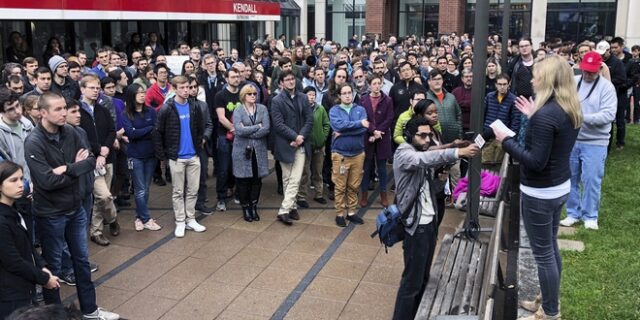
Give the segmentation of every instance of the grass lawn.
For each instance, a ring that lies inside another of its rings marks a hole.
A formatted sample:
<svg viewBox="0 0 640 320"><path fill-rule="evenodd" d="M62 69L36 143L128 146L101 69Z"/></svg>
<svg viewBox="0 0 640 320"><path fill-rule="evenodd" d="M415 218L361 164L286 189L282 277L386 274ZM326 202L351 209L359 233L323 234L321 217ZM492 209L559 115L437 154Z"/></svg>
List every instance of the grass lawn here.
<svg viewBox="0 0 640 320"><path fill-rule="evenodd" d="M586 249L582 253L562 251L563 269L561 289L562 319L614 319L619 320L640 319L640 125L627 125L626 146L623 151L612 151L608 157L602 191L601 206L599 216L599 231L587 231L580 225L576 234L566 238L584 242Z"/></svg>

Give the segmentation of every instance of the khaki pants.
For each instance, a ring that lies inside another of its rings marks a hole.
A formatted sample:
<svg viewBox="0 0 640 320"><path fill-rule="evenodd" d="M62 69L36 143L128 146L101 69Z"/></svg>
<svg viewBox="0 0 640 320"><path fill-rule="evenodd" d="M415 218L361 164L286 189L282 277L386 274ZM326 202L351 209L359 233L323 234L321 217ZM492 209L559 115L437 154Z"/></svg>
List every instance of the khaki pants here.
<svg viewBox="0 0 640 320"><path fill-rule="evenodd" d="M351 157L345 157L335 152L331 154L332 164L332 180L335 186L335 201L336 215L343 216L346 209L348 213L355 213L357 209L359 188L362 181L363 171L365 156L364 152L358 155Z"/></svg>
<svg viewBox="0 0 640 320"><path fill-rule="evenodd" d="M281 162L284 193L284 197L278 214L288 214L291 209L296 209L296 197L298 193L300 182L304 169L306 156L304 148L298 148L295 152L294 162L289 164Z"/></svg>
<svg viewBox="0 0 640 320"><path fill-rule="evenodd" d="M499 171L501 165L505 154L504 150L502 148L502 143L494 139L490 142L485 145L482 150L482 163L484 168L494 171Z"/></svg>
<svg viewBox="0 0 640 320"><path fill-rule="evenodd" d="M298 200L307 200L308 191L310 180L315 190L315 198L323 197L323 183L322 172L325 154L324 153L324 146L320 149L313 151L312 157L306 159L298 193L297 196Z"/></svg>
<svg viewBox="0 0 640 320"><path fill-rule="evenodd" d="M91 220L90 235L94 236L102 234L104 223L111 223L115 221L117 217L117 211L110 190L113 173L113 164L106 164L105 166L106 174L101 176L96 176L95 179L93 193L94 199L93 214Z"/></svg>
<svg viewBox="0 0 640 320"><path fill-rule="evenodd" d="M188 159L169 160L169 165L171 173L172 183L172 200L175 218L175 222L188 222L195 219L195 207L197 199L200 182L200 161L199 157L195 156ZM185 193L185 184L186 186L186 196Z"/></svg>

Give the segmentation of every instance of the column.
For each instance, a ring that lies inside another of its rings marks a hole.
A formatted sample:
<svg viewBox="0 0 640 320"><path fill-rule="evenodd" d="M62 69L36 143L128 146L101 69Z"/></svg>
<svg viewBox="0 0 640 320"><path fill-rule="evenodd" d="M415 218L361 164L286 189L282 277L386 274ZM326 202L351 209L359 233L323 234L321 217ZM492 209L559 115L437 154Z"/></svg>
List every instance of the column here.
<svg viewBox="0 0 640 320"><path fill-rule="evenodd" d="M307 26L308 24L308 10L307 1L305 0L295 0L296 4L301 8L300 11L300 15L299 24L300 22L299 31L300 29L299 35L301 38L303 43L306 43L308 38Z"/></svg>
<svg viewBox="0 0 640 320"><path fill-rule="evenodd" d="M318 37L318 42L322 38L327 38L326 31L326 16L327 0L315 0L315 36Z"/></svg>
<svg viewBox="0 0 640 320"><path fill-rule="evenodd" d="M531 33L531 37L533 44L534 48L537 48L539 43L545 41L546 26L547 10L547 1L532 1Z"/></svg>

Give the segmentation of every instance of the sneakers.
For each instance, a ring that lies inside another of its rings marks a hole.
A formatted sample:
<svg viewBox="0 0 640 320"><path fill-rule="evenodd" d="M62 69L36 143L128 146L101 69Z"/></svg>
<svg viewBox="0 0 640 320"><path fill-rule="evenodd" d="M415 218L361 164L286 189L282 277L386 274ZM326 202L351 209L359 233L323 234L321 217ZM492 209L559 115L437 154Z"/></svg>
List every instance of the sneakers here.
<svg viewBox="0 0 640 320"><path fill-rule="evenodd" d="M289 214L278 214L277 219L279 221L285 225L290 226L293 224L292 220L290 219Z"/></svg>
<svg viewBox="0 0 640 320"><path fill-rule="evenodd" d="M58 277L60 282L64 283L70 286L76 286L76 282L75 275L72 273L74 272L71 272L67 274L62 274Z"/></svg>
<svg viewBox="0 0 640 320"><path fill-rule="evenodd" d="M83 317L85 319L106 320L116 320L120 319L120 315L117 314L106 310L102 308L98 307L95 311L89 314L84 314Z"/></svg>
<svg viewBox="0 0 640 320"><path fill-rule="evenodd" d="M353 214L348 215L346 219L353 223L358 224L364 224L364 223L363 219L356 214L355 213Z"/></svg>
<svg viewBox="0 0 640 320"><path fill-rule="evenodd" d="M110 242L103 234L99 234L97 235L92 235L90 238L91 241L101 246L107 246L111 243Z"/></svg>
<svg viewBox="0 0 640 320"><path fill-rule="evenodd" d="M536 312L530 316L526 317L519 318L518 320L561 320L561 315L559 311L557 315L551 316L546 315L541 305Z"/></svg>
<svg viewBox="0 0 640 320"><path fill-rule="evenodd" d="M584 227L587 229L594 230L598 230L598 224L597 220L588 220L584 221Z"/></svg>
<svg viewBox="0 0 640 320"><path fill-rule="evenodd" d="M206 227L200 224L199 224L194 218L186 223L186 228L187 230L191 230L197 232L202 232L206 231Z"/></svg>
<svg viewBox="0 0 640 320"><path fill-rule="evenodd" d="M93 273L97 271L98 271L99 267L99 265L97 263L89 262L90 268L90 272Z"/></svg>
<svg viewBox="0 0 640 320"><path fill-rule="evenodd" d="M542 302L542 298L541 294L538 294L533 301L524 301L520 302L520 306L524 309L531 312L536 312L540 307Z"/></svg>
<svg viewBox="0 0 640 320"><path fill-rule="evenodd" d="M344 216L336 216L335 221L337 226L342 227L346 227L347 225Z"/></svg>
<svg viewBox="0 0 640 320"><path fill-rule="evenodd" d="M572 217L567 216L567 217L559 222L560 224L560 225L568 227L572 226L580 221L579 219L576 219Z"/></svg>
<svg viewBox="0 0 640 320"><path fill-rule="evenodd" d="M309 203L305 200L298 200L297 203L298 206L302 208L308 208L310 207Z"/></svg>
<svg viewBox="0 0 640 320"><path fill-rule="evenodd" d="M233 202L236 204L240 204L240 202L238 198L236 197L235 196Z"/></svg>
<svg viewBox="0 0 640 320"><path fill-rule="evenodd" d="M184 237L185 234L186 224L185 222L176 222L176 225L174 233L175 237L180 238Z"/></svg>
<svg viewBox="0 0 640 320"><path fill-rule="evenodd" d="M144 229L144 225L140 219L138 218L136 218L136 220L134 222L135 231L143 231Z"/></svg>
<svg viewBox="0 0 640 320"><path fill-rule="evenodd" d="M117 220L116 220L109 224L110 232L110 234L113 236L118 236L120 233L120 226Z"/></svg>
<svg viewBox="0 0 640 320"><path fill-rule="evenodd" d="M200 212L205 215L210 215L215 211L211 208L210 208L203 204L203 205L195 207L195 210Z"/></svg>
<svg viewBox="0 0 640 320"><path fill-rule="evenodd" d="M325 200L324 197L317 197L313 199L315 201L321 204L327 204L326 198Z"/></svg>
<svg viewBox="0 0 640 320"><path fill-rule="evenodd" d="M295 220L300 220L300 216L298 210L296 209L291 209L288 215L290 219Z"/></svg>
<svg viewBox="0 0 640 320"><path fill-rule="evenodd" d="M161 229L162 227L157 224L154 219L150 219L145 223L143 224L143 228L152 231L157 231Z"/></svg>
<svg viewBox="0 0 640 320"><path fill-rule="evenodd" d="M221 200L219 200L216 206L216 211L226 211L226 205L225 201Z"/></svg>

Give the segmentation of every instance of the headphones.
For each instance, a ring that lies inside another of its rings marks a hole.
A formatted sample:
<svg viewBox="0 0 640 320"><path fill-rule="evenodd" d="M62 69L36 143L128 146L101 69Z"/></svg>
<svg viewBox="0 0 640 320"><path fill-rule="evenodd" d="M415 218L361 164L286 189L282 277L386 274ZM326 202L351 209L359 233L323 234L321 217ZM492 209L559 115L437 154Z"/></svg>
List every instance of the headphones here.
<svg viewBox="0 0 640 320"><path fill-rule="evenodd" d="M406 128L403 131L403 137L404 139L407 143L412 144L413 136Z"/></svg>

